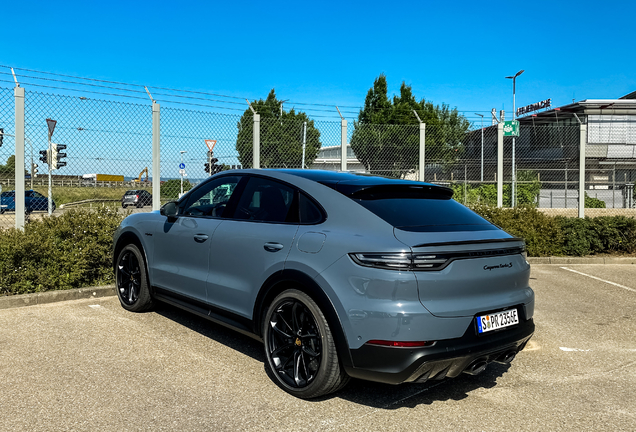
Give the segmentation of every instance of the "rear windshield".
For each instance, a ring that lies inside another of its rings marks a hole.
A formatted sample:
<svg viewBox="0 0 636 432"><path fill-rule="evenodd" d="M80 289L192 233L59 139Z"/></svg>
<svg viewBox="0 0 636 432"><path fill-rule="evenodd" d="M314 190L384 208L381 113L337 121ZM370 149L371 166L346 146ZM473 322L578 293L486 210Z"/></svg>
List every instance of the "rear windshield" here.
<svg viewBox="0 0 636 432"><path fill-rule="evenodd" d="M407 231L426 232L467 231L497 230L500 229L474 212L459 203L446 194L428 193L424 194L395 192L365 194L365 192L353 194L352 199L396 228Z"/></svg>

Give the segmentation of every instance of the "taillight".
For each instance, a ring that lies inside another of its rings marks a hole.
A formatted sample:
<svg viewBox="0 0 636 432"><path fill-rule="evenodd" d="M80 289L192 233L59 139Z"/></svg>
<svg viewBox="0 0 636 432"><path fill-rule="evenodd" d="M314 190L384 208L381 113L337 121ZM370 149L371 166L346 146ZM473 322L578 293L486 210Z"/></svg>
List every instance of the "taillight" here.
<svg viewBox="0 0 636 432"><path fill-rule="evenodd" d="M369 345L383 346L390 347L412 348L417 347L429 347L435 345L436 341L397 341L375 340L371 340L366 343Z"/></svg>
<svg viewBox="0 0 636 432"><path fill-rule="evenodd" d="M397 253L373 254L355 253L357 254L350 254L354 261L363 266L383 268L398 269L410 269L412 264L411 253Z"/></svg>
<svg viewBox="0 0 636 432"><path fill-rule="evenodd" d="M360 265L370 267L399 270L401 269L408 270L435 270L445 265L449 258L441 254L424 254L402 253L355 253L350 255L354 262Z"/></svg>
<svg viewBox="0 0 636 432"><path fill-rule="evenodd" d="M460 259L466 259L485 258L508 255L521 254L526 258L527 254L524 246L517 246L517 247L497 249L479 250L460 252L447 252L433 253L417 252L413 253L409 252L385 253L353 253L349 254L353 261L359 265L376 268L398 270L433 271L440 270L446 267L450 262Z"/></svg>
<svg viewBox="0 0 636 432"><path fill-rule="evenodd" d="M135 197L135 201L138 201L139 197L139 195L136 195Z"/></svg>

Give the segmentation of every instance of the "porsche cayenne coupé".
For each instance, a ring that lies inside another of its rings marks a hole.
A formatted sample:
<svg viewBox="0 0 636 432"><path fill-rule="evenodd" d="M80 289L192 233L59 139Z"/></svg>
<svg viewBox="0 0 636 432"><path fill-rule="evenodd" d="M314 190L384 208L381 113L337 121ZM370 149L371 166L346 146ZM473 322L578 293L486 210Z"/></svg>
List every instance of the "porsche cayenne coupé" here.
<svg viewBox="0 0 636 432"><path fill-rule="evenodd" d="M158 212L131 214L115 232L113 261L119 299L125 310L148 311L156 301L166 302L263 340L267 372L278 386L299 398L315 398L341 389L351 377L393 384L428 381L482 372L490 362L509 363L533 335L534 292L529 286L530 265L526 262L524 241L512 236L452 199L452 190L433 184L342 172L279 169L225 171L207 179L176 201L165 204Z"/></svg>

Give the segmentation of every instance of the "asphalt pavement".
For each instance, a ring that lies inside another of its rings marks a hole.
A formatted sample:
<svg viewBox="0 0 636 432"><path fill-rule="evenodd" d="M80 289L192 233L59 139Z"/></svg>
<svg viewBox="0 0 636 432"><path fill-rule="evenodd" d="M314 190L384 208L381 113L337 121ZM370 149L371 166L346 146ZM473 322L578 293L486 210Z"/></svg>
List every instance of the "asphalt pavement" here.
<svg viewBox="0 0 636 432"><path fill-rule="evenodd" d="M531 284L537 295L535 317L536 333L526 349L508 366L492 364L483 374L421 384L393 386L354 380L341 392L315 401L302 401L283 392L265 375L262 343L166 305L152 312L137 314L123 311L114 295L0 309L0 430L13 431L102 430L325 431L353 430L358 431L488 431L589 430L636 431L636 265L588 263L533 264Z"/></svg>

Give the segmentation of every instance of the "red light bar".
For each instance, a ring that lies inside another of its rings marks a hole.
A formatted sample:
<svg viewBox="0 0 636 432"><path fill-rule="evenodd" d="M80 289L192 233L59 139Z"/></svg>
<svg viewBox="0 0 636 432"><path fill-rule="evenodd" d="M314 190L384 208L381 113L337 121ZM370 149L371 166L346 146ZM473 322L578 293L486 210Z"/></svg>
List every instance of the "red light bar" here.
<svg viewBox="0 0 636 432"><path fill-rule="evenodd" d="M408 348L415 347L423 347L432 346L436 343L433 341L397 341L375 340L371 340L366 343L372 345L384 346L391 347L404 347Z"/></svg>

